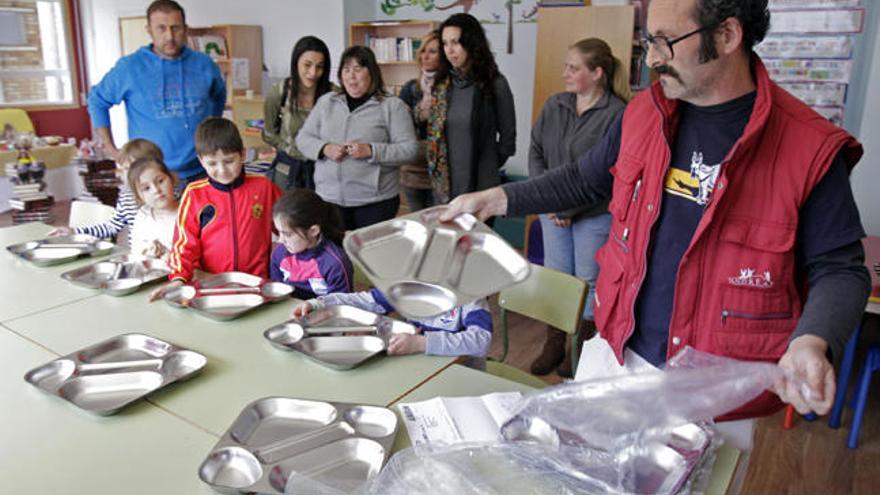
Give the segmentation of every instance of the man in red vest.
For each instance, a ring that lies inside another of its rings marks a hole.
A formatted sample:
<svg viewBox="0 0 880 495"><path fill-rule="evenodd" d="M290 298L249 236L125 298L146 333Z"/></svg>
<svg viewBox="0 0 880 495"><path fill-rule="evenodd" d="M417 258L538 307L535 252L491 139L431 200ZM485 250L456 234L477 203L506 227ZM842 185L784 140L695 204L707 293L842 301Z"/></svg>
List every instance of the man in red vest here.
<svg viewBox="0 0 880 495"><path fill-rule="evenodd" d="M648 62L660 79L636 97L602 141L573 164L531 180L457 197L446 214L448 218L467 210L485 219L492 215L554 212L611 198L609 210L614 218L608 241L596 256L600 266L595 305L596 326L616 359L623 366L625 348L658 367L685 346L741 359L775 362L809 384L809 392L788 381L776 385L774 392L801 412L827 413L834 398L835 380L830 359L840 357L849 335L859 320L871 287L860 240L864 234L847 176L862 154L861 144L773 83L752 47L762 40L770 24L766 0L653 0L650 4L644 45ZM735 419L767 414L781 406L777 397L769 392L722 419Z"/></svg>

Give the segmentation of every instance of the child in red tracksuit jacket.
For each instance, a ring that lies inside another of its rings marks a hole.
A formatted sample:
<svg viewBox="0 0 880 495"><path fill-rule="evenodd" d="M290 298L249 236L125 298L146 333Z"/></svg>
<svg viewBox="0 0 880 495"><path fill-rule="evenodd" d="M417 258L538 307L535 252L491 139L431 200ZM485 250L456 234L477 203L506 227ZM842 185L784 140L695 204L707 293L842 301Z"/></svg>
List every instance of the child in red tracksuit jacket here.
<svg viewBox="0 0 880 495"><path fill-rule="evenodd" d="M189 184L182 194L169 262L171 282L152 292L150 301L161 298L166 292L191 280L195 268L212 273L240 271L268 278L270 256L272 245L272 207L283 192L266 177L243 174L244 147L239 133L234 123L223 118L209 118L197 127L195 139L196 151L208 177Z"/></svg>

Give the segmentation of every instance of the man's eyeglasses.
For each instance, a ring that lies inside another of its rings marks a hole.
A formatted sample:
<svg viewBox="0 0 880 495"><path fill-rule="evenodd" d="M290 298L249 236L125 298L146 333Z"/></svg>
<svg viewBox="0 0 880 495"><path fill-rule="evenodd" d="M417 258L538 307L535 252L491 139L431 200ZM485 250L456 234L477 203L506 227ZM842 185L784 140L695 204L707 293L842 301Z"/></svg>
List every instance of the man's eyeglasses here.
<svg viewBox="0 0 880 495"><path fill-rule="evenodd" d="M670 60L674 58L674 54L673 45L690 37L696 34L716 29L719 24L713 24L695 30L678 37L672 39L662 35L656 36L648 34L640 40L640 44L643 51L643 56L647 56L648 49L653 47L663 60Z"/></svg>

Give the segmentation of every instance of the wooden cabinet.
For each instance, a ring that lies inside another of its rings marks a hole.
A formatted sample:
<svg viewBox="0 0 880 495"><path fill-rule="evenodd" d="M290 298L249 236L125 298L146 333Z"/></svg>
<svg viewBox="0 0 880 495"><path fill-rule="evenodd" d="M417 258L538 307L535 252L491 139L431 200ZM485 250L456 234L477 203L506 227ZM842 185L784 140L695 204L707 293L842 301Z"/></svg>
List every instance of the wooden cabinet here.
<svg viewBox="0 0 880 495"><path fill-rule="evenodd" d="M208 37L222 37L225 42L225 54L215 59L226 82L227 90L227 106L231 106L233 96L245 95L248 89L256 93L261 93L263 61L262 27L254 25L233 25L229 24L206 27L188 27L189 46L195 50L204 51L197 41L211 38Z"/></svg>
<svg viewBox="0 0 880 495"><path fill-rule="evenodd" d="M432 21L377 21L375 22L353 23L349 26L349 46L358 45L370 46L372 40L375 45L383 43L375 40L393 40L387 43L393 46L397 50L390 50L374 49L386 88L390 93L395 94L399 93L400 89L407 81L419 77L419 71L416 62L416 51L421 39L438 26ZM405 44L409 41L416 40L417 44L410 44L411 50L400 47L401 42Z"/></svg>
<svg viewBox="0 0 880 495"><path fill-rule="evenodd" d="M584 7L584 6L541 8L538 16L538 20L532 122L536 120L546 100L555 93L564 91L564 85L561 75L568 47L581 39L593 37L602 39L608 43L615 57L621 61L623 69L628 78L633 47L634 9L631 5L621 6Z"/></svg>

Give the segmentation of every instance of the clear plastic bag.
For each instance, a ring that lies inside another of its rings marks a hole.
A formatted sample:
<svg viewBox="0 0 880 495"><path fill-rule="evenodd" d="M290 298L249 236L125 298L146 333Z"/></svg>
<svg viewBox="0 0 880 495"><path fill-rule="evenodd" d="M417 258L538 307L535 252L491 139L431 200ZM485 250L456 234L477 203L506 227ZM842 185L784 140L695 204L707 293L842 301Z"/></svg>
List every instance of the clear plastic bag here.
<svg viewBox="0 0 880 495"><path fill-rule="evenodd" d="M360 488L359 494L413 494L486 495L519 493L550 494L665 494L700 492L699 481L711 468L714 452L720 442L706 426L715 417L728 412L753 399L783 376L776 364L743 362L685 349L668 363L667 369L607 379L565 384L525 396L517 413L502 428L503 442L484 444L433 445L407 449L394 456L375 480Z"/></svg>
<svg viewBox="0 0 880 495"><path fill-rule="evenodd" d="M670 360L667 369L587 382L565 384L525 396L516 414L502 428L503 442L480 444L430 445L405 449L393 457L374 481L359 485L345 480L290 477L287 493L334 495L346 493L394 495L415 493L461 495L486 495L519 493L542 494L677 494L700 493L705 486L720 441L710 430L711 419L745 404L783 377L783 371L773 364L738 361L703 353L687 348Z"/></svg>

